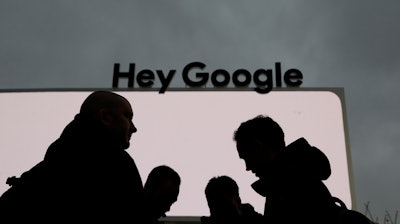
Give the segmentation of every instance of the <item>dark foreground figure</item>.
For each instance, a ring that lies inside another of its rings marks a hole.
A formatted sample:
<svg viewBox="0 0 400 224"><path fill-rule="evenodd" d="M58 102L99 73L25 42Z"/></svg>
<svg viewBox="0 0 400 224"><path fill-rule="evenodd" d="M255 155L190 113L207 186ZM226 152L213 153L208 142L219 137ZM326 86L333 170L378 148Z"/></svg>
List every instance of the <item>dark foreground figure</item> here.
<svg viewBox="0 0 400 224"><path fill-rule="evenodd" d="M152 169L147 178L144 187L144 210L145 224L155 224L162 223L157 220L162 217L166 217L166 213L170 210L171 206L178 200L178 198L180 187L181 179L179 175L175 170L168 166L164 165L160 165Z"/></svg>
<svg viewBox="0 0 400 224"><path fill-rule="evenodd" d="M27 172L23 173L20 178L9 179L9 184L14 185L0 197L0 223L7 223L141 223L139 209L142 203L142 194L143 188L141 179L134 161L125 150L129 147L131 134L137 131L136 127L132 124L133 112L131 106L127 99L114 93L105 91L98 91L89 95L82 105L79 114L67 125L58 139L50 145L43 160Z"/></svg>
<svg viewBox="0 0 400 224"><path fill-rule="evenodd" d="M252 185L254 190L266 198L264 216L265 223L270 224L291 224L295 223L320 224L324 223L333 224L351 223L358 224L369 224L370 222L365 216L355 211L348 210L338 206L328 189L323 182L330 176L331 172L329 160L318 148L311 146L303 137L286 146L284 138L284 133L279 124L269 117L261 115L240 124L239 128L234 133L234 138L240 158L244 160L246 165L246 170L253 172L260 179Z"/></svg>
<svg viewBox="0 0 400 224"><path fill-rule="evenodd" d="M239 193L239 188L235 180L228 176L218 176L210 179L205 189L205 193L210 213L210 216L205 216L201 217L201 224L262 224L263 220L262 215L256 212L251 204L246 203L242 203Z"/></svg>

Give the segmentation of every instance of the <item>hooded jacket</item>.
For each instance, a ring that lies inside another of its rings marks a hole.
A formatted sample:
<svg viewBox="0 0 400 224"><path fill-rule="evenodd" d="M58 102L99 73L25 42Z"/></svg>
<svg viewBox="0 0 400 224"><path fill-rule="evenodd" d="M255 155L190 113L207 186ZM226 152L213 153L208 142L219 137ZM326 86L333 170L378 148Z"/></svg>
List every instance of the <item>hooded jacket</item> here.
<svg viewBox="0 0 400 224"><path fill-rule="evenodd" d="M273 224L276 223L328 223L321 220L325 218L328 211L332 206L332 197L328 189L323 182L330 176L331 172L329 160L322 151L315 147L310 146L304 138L300 138L289 145L279 153L277 157L267 171L268 175L262 177L252 185L254 190L266 198L264 214L267 223Z"/></svg>

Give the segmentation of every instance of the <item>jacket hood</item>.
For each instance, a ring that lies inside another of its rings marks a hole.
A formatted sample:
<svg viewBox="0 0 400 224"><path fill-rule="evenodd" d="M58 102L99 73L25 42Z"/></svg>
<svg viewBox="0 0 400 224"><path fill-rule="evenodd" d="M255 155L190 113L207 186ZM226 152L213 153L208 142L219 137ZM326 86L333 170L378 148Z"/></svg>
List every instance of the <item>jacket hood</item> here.
<svg viewBox="0 0 400 224"><path fill-rule="evenodd" d="M298 180L298 181L307 180L327 180L331 174L331 169L329 160L323 152L317 148L312 146L303 138L299 138L287 146L279 155L274 163L273 172L269 172L271 176L261 178L252 184L252 187L256 192L265 197L267 193L266 190L271 182L281 181L285 179Z"/></svg>
<svg viewBox="0 0 400 224"><path fill-rule="evenodd" d="M283 164L288 168L290 173L295 173L296 176L307 177L320 180L324 180L328 179L331 174L331 170L330 163L328 159L324 153L319 149L315 147L310 145L304 138L301 138L288 145L285 149L282 154Z"/></svg>

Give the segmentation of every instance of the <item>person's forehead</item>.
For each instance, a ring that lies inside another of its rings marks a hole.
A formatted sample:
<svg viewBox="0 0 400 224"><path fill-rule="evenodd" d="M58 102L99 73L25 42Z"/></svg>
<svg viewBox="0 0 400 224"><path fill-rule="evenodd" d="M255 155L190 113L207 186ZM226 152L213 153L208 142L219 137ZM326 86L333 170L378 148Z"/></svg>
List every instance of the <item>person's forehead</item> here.
<svg viewBox="0 0 400 224"><path fill-rule="evenodd" d="M240 158L246 158L250 156L257 156L263 151L262 148L263 148L261 144L260 144L255 140L253 141L245 141L237 142L236 147Z"/></svg>
<svg viewBox="0 0 400 224"><path fill-rule="evenodd" d="M255 142L248 140L246 141L238 141L236 144L237 150L241 153L247 152L248 151L252 148L253 148L255 144L254 144Z"/></svg>
<svg viewBox="0 0 400 224"><path fill-rule="evenodd" d="M164 181L163 185L165 190L166 189L169 189L173 190L172 189L176 190L177 188L179 191L179 187L180 185L171 179L166 179L168 180Z"/></svg>
<svg viewBox="0 0 400 224"><path fill-rule="evenodd" d="M131 108L131 105L129 101L125 98L121 98L121 101L120 101L122 105L127 107Z"/></svg>
<svg viewBox="0 0 400 224"><path fill-rule="evenodd" d="M130 102L125 99L123 99L120 101L119 108L125 111L128 111L133 113L133 111Z"/></svg>
<svg viewBox="0 0 400 224"><path fill-rule="evenodd" d="M165 181L161 190L162 194L168 195L172 197L177 197L178 193L179 195L180 185L171 180L166 180L168 181Z"/></svg>
<svg viewBox="0 0 400 224"><path fill-rule="evenodd" d="M176 201L179 193L179 184L176 183L171 180L167 180L169 181L164 182L163 186L160 192L164 201L168 202L172 202L172 203Z"/></svg>

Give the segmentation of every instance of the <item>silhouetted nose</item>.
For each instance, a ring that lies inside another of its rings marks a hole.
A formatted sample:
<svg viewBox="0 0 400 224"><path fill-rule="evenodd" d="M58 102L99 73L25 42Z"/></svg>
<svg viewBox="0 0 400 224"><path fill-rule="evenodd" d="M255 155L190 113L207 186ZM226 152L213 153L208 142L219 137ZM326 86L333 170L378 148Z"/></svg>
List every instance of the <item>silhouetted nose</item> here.
<svg viewBox="0 0 400 224"><path fill-rule="evenodd" d="M131 123L130 129L131 133L136 133L137 131L137 129L133 123Z"/></svg>

